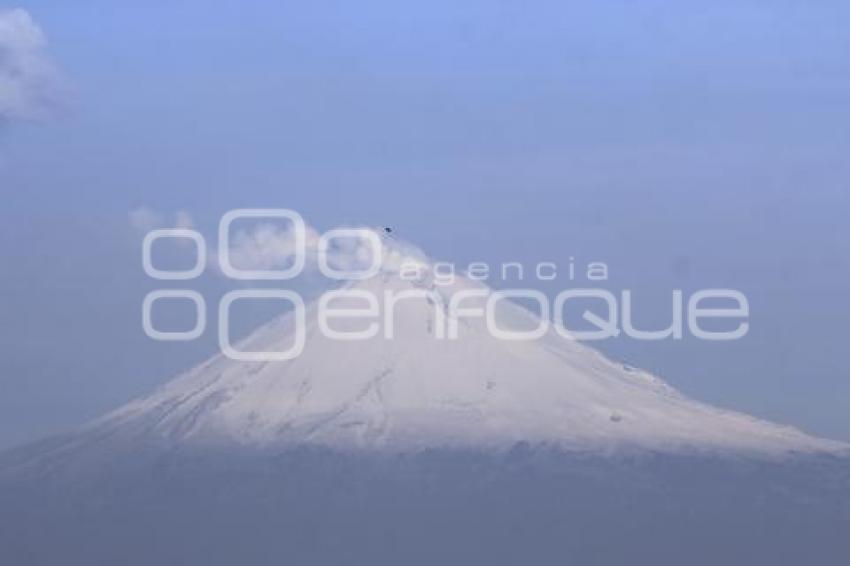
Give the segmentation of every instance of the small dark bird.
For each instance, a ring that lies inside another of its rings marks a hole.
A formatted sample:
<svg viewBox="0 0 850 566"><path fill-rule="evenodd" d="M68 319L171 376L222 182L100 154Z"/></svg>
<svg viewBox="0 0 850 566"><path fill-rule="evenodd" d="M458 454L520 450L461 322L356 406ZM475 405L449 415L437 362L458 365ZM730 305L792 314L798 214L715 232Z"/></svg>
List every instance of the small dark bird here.
<svg viewBox="0 0 850 566"><path fill-rule="evenodd" d="M392 228L388 227L384 227L384 229L385 233L390 234L393 232Z"/></svg>

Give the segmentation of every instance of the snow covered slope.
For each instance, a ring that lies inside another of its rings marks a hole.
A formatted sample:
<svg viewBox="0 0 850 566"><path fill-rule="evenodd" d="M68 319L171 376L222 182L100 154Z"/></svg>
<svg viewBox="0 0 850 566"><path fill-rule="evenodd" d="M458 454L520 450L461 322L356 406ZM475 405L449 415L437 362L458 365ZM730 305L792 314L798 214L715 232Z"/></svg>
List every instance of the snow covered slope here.
<svg viewBox="0 0 850 566"><path fill-rule="evenodd" d="M234 444L273 448L309 444L343 449L416 450L432 447L508 448L521 441L570 450L608 452L632 449L667 451L724 451L770 454L845 451L841 443L813 438L797 430L687 399L656 377L608 360L595 350L551 332L537 341L504 341L490 335L483 319L460 318L458 340L436 339L437 306L425 297L401 299L394 310L395 338L345 341L331 339L318 332L315 304L307 307L307 344L301 356L285 362L238 362L220 355L174 379L146 398L134 401L93 423L85 436L163 442L176 445ZM452 286L438 286L428 273L414 281L400 277L399 266L412 259L430 265L421 253L409 246L387 241L382 272L374 278L350 284L350 288L374 292L380 301L386 291L433 290L446 299L462 289L484 288L482 283L459 277ZM286 350L292 342L292 317L286 314L259 329L238 346L243 350ZM499 316L503 324L534 327L535 316L519 306L503 302ZM334 321L335 329L363 329L368 322L364 320Z"/></svg>

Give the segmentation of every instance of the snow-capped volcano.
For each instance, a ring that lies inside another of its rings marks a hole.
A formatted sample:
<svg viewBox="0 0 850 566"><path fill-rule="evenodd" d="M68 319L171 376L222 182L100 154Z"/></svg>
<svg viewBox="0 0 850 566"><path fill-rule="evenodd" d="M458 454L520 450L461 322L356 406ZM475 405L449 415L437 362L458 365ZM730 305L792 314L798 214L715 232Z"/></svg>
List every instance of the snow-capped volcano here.
<svg viewBox="0 0 850 566"><path fill-rule="evenodd" d="M452 285L436 285L429 261L413 247L385 240L382 269L375 277L347 284L346 289L369 292L382 303L387 294L409 294L396 302L392 315L393 340L379 332L373 338L350 341L333 339L318 331L316 302L306 308L306 341L303 353L291 360L279 362L241 362L219 355L174 379L149 396L130 403L93 423L87 432L127 440L140 437L172 444L227 444L272 447L312 444L342 449L416 450L431 447L501 448L524 442L574 450L607 451L632 448L666 451L739 451L761 453L811 452L844 450L840 443L813 438L797 430L690 400L656 377L612 361L587 346L566 339L551 330L538 340L508 341L493 337L482 318L457 317L458 339L439 339L436 331L442 313L450 320L455 314L444 309L454 293L488 287L459 275ZM242 351L279 351L288 349L293 340L293 314L287 314L263 326L238 345ZM502 326L536 327L536 316L519 306L501 301L498 313ZM370 324L365 318L334 320L336 331L362 330ZM418 278L402 277L400 268L415 261L423 268ZM477 300L467 300L464 307L474 309ZM422 292L436 293L443 305Z"/></svg>
<svg viewBox="0 0 850 566"><path fill-rule="evenodd" d="M362 330L377 318L386 327L387 295L410 294L394 303L392 340L385 330L367 340L330 339L318 321L319 301L306 307L304 352L289 361L244 363L221 354L71 435L24 446L0 458L0 564L278 564L281 560L301 564L547 564L567 562L581 564L830 564L848 552L850 473L844 445L685 398L658 378L609 360L594 350L551 331L535 341L507 341L493 336L482 317L464 316L445 307L459 293L477 291L480 298L462 303L469 310L484 304L488 288L463 276L450 285L439 285L428 260L408 246L387 241L381 273L343 288L378 297L380 317L337 318L329 326L338 331ZM293 342L295 314L274 319L236 345L239 351L286 351ZM540 320L513 302L500 301L499 327L533 328ZM458 339L438 338L442 315L457 322ZM419 277L403 277L401 266L414 261L424 268Z"/></svg>

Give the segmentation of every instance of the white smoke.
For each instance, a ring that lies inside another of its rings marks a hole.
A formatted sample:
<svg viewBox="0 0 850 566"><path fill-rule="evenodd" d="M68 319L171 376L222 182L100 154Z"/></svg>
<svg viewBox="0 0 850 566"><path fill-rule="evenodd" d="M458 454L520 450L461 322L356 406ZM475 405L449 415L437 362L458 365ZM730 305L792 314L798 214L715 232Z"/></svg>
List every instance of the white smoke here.
<svg viewBox="0 0 850 566"><path fill-rule="evenodd" d="M228 251L231 264L240 269L259 270L267 270L278 269L290 263L296 252L296 240L294 230L289 226L279 225L268 223L261 223L249 229L237 230L232 237ZM306 230L306 250L309 257L315 256L319 237L318 231L307 225Z"/></svg>
<svg viewBox="0 0 850 566"><path fill-rule="evenodd" d="M184 211L177 211L173 216L173 222L168 222L168 215L147 206L142 206L131 211L128 215L131 227L141 235L155 229L172 228L190 229L194 228L195 224L194 220L190 214Z"/></svg>
<svg viewBox="0 0 850 566"><path fill-rule="evenodd" d="M367 271L373 265L374 254L379 253L378 265L382 271L398 271L404 264L421 263L427 258L421 250L405 242L382 236L383 229L360 226L341 226L335 229L347 231L353 230L371 233L375 237L373 243L362 237L338 237L328 240L327 248L321 251L319 243L322 236L315 228L306 225L305 268L308 272L317 272L319 256L323 256L328 268L333 270L350 272ZM245 229L236 231L230 238L229 255L231 264L240 269L253 270L269 270L282 269L291 264L297 251L295 233L291 226L271 223L260 223ZM376 252L375 241L379 248Z"/></svg>
<svg viewBox="0 0 850 566"><path fill-rule="evenodd" d="M285 223L265 221L251 224L233 230L229 237L229 244L226 251L230 264L239 270L259 270L268 271L285 269L294 262L298 244L293 226ZM304 264L306 274L317 274L319 257L322 253L328 267L336 271L367 271L372 265L375 252L374 244L363 238L334 237L323 253L320 249L321 232L309 225L305 225ZM391 237L383 237L383 229L360 226L339 226L341 230L363 230L374 234L380 248L380 267L382 271L398 271L405 265L420 264L427 259L421 249ZM129 213L129 222L139 235L144 235L151 230L167 228L181 228L196 229L194 219L186 212L166 213L143 205ZM209 265L220 270L219 256L221 252L215 244L216 237L209 238L207 261ZM191 241L180 237L179 243L191 246Z"/></svg>

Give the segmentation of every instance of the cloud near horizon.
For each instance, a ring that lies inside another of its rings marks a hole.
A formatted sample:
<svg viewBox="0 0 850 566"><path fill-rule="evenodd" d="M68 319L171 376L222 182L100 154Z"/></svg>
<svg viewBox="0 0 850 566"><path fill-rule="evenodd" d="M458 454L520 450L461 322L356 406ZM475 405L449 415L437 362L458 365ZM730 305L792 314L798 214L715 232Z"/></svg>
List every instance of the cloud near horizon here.
<svg viewBox="0 0 850 566"><path fill-rule="evenodd" d="M31 119L40 117L56 106L60 95L60 82L58 73L46 53L47 41L45 35L26 10L16 9L0 9L0 123L20 119Z"/></svg>

